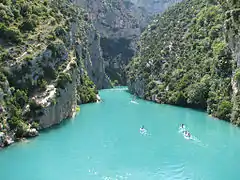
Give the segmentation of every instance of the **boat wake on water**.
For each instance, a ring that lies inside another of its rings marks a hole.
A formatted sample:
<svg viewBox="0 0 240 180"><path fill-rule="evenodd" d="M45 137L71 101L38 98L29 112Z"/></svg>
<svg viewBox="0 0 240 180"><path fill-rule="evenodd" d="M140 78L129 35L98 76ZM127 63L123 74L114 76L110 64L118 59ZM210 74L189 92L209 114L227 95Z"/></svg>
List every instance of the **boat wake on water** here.
<svg viewBox="0 0 240 180"><path fill-rule="evenodd" d="M180 127L178 132L182 134L182 135L186 140L190 140L194 143L198 145L203 147L207 147L207 145L205 145L205 144L201 142L202 141L198 139L198 138L191 134L192 135L188 136L184 133L187 131L186 128L182 128Z"/></svg>
<svg viewBox="0 0 240 180"><path fill-rule="evenodd" d="M133 100L129 101L134 104L139 104L139 103Z"/></svg>
<svg viewBox="0 0 240 180"><path fill-rule="evenodd" d="M191 136L191 140L194 141L192 142L202 147L207 147L208 145L203 143L203 142L196 137L195 136Z"/></svg>
<svg viewBox="0 0 240 180"><path fill-rule="evenodd" d="M141 127L139 131L141 135L146 136L150 136L152 134L148 133L148 131L146 129L142 128Z"/></svg>
<svg viewBox="0 0 240 180"><path fill-rule="evenodd" d="M146 136L148 135L147 131L140 131L140 134Z"/></svg>

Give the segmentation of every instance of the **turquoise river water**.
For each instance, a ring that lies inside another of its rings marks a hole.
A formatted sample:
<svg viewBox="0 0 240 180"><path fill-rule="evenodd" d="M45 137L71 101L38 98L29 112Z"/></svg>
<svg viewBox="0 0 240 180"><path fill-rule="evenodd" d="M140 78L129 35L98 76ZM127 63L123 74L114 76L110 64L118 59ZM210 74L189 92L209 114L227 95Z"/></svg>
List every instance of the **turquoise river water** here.
<svg viewBox="0 0 240 180"><path fill-rule="evenodd" d="M126 180L220 180L240 180L240 129L233 126L228 123L211 118L205 113L187 109L166 105L160 105L138 99L133 104L131 101L132 96L123 89L113 89L111 90L101 90L100 94L104 102L84 105L81 106L81 111L75 118L65 122L61 125L44 132L38 137L23 143L17 143L10 147L0 151L0 180ZM179 133L178 128L181 123L185 124L193 136L192 140L185 139L181 133ZM147 134L142 134L138 131L142 124L147 130Z"/></svg>

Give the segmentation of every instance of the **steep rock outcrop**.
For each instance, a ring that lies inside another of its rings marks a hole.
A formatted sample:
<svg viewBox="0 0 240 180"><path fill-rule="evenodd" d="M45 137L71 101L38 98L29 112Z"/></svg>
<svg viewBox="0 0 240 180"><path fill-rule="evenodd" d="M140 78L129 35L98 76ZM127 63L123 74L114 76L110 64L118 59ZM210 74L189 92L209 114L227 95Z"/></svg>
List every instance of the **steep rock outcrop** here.
<svg viewBox="0 0 240 180"><path fill-rule="evenodd" d="M233 92L232 100L233 108L231 116L231 122L237 125L240 125L240 91L239 93L240 87L240 34L239 30L240 26L240 2L232 0L228 1L218 0L226 12L225 29L226 36L226 40L228 43L232 51L234 60L233 67L233 77L232 75L231 81Z"/></svg>
<svg viewBox="0 0 240 180"><path fill-rule="evenodd" d="M100 35L100 41L101 47L103 51L103 57L105 61L106 72L111 79L112 80L117 80L121 84L125 84L125 78L124 71L125 65L129 62L130 58L134 55L136 48L136 41L139 36L141 32L141 28L146 25L147 21L147 15L142 9L138 8L132 3L125 1L114 1L106 0L102 1L90 0L75 0L76 4L84 7L89 13L88 17L93 23L95 28L99 31Z"/></svg>
<svg viewBox="0 0 240 180"><path fill-rule="evenodd" d="M109 87L110 83L105 73L100 45L99 36L83 10L75 6L69 0L45 1L37 0L33 2L29 0L26 1L5 1L0 4L1 13L5 11L5 15L0 17L0 62L1 66L0 71L0 133L1 133L0 146L4 146L10 144L14 140L18 138L33 136L38 135L37 130L61 123L61 121L74 115L78 103L97 102L97 88Z"/></svg>
<svg viewBox="0 0 240 180"><path fill-rule="evenodd" d="M91 19L95 27L99 31L101 38L100 42L103 52L103 56L105 63L105 73L109 76L111 80L116 82L125 86L126 82L125 67L137 51L138 47L137 42L143 30L151 20L153 15L162 12L174 3L181 1L179 0L172 0L150 1L129 0L119 1L105 0L101 1L91 0L74 0L75 4L83 6L89 13L88 19Z"/></svg>

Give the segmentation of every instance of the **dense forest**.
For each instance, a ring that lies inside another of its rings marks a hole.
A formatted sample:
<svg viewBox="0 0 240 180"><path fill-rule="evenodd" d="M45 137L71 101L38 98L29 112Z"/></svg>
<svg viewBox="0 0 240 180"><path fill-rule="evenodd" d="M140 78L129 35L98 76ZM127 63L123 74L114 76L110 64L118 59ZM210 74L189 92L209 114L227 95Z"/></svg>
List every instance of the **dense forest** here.
<svg viewBox="0 0 240 180"><path fill-rule="evenodd" d="M134 58L127 67L128 75L128 83L130 91L146 99L169 104L206 110L212 116L230 121L235 124L240 124L239 118L238 120L240 99L233 85L237 84L240 79L240 73L234 51L230 43L232 37L228 36L229 29L232 29L233 22L239 22L239 10L234 8L239 6L238 2L234 1L227 3L225 1L207 0L186 0L170 8L164 13L158 16L148 28L143 32L139 45L140 51ZM238 35L238 30L236 27L232 36ZM140 92L142 87L143 93Z"/></svg>

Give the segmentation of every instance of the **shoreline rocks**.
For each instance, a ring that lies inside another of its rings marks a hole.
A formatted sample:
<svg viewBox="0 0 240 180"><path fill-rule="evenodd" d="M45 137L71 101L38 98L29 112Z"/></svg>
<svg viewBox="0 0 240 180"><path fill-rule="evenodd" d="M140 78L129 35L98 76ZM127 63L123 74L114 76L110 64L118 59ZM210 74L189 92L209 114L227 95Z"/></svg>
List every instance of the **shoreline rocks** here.
<svg viewBox="0 0 240 180"><path fill-rule="evenodd" d="M27 130L27 134L26 137L35 137L39 135L39 133L35 128L31 128Z"/></svg>
<svg viewBox="0 0 240 180"><path fill-rule="evenodd" d="M7 135L4 134L6 133L0 132L0 148L3 148L9 146L14 143L14 142L13 138Z"/></svg>

